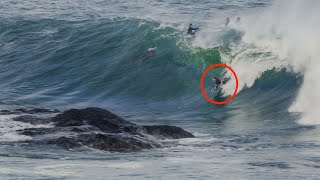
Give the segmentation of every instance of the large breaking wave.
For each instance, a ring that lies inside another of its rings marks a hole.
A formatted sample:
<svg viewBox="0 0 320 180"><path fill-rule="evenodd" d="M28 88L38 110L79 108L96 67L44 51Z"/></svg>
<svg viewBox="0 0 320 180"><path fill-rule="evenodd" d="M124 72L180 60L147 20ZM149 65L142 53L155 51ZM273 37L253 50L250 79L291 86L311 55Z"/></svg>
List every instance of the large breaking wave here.
<svg viewBox="0 0 320 180"><path fill-rule="evenodd" d="M312 79L314 75L313 69L317 66L314 60L317 56L316 48L318 43L312 34L308 35L311 45L307 47L299 40L306 40L297 34L287 33L286 28L269 19L271 18L265 14L256 26L252 26L253 18L247 17L239 24L232 24L230 28L223 28L212 31L204 25L195 37L186 36L184 30L179 26L164 24L156 21L132 18L118 18L108 19L71 21L43 19L24 20L20 18L2 19L0 32L1 38L1 67L0 77L2 93L0 99L2 105L44 105L52 107L61 107L80 105L125 106L135 110L139 109L143 111L154 110L163 108L174 112L178 109L182 113L189 111L200 111L215 114L222 109L210 104L203 98L199 88L200 77L204 69L214 63L227 63L235 70L239 78L239 92L235 99L229 104L225 106L224 113L237 114L243 111L249 111L250 116L270 115L274 118L288 110L293 111L301 110L306 113L303 119L312 117L315 112L311 107L316 107L312 102L316 100L311 92L304 94L314 85ZM234 79L224 87L222 94L212 96L212 98L226 98L234 91ZM218 69L210 75L232 77L231 73ZM147 50L154 47L158 50L155 55L150 55ZM206 88L210 89L211 84L209 78L206 82ZM298 27L303 30L309 27Z"/></svg>

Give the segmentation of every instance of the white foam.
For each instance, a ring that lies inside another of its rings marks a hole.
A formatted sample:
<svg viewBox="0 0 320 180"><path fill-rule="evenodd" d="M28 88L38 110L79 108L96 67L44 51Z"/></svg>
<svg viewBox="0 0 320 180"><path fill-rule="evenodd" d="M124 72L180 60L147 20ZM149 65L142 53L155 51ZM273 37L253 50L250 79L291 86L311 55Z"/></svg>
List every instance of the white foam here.
<svg viewBox="0 0 320 180"><path fill-rule="evenodd" d="M16 115L9 115L5 116L1 116L0 119L0 142L13 142L20 141L31 140L32 138L33 137L22 135L17 133L17 130L20 130L28 128L45 128L52 127L49 125L33 125L29 123L26 123L12 120L13 117L16 117Z"/></svg>
<svg viewBox="0 0 320 180"><path fill-rule="evenodd" d="M252 87L256 79L260 78L263 72L274 69L274 68L279 70L283 67L287 66L287 62L283 60L276 59L275 57L270 55L266 56L262 55L268 53L268 51L259 48L242 45L244 46L240 47L234 47L232 50L239 53L234 56L230 57L222 54L222 61L229 65L235 72L238 78L239 86L238 93L245 87L249 87L248 88ZM235 79L231 71L227 71L226 76L231 78L231 81L225 85L223 89L226 94L232 94L235 89ZM256 56L252 57L251 55L256 53L262 53L260 56Z"/></svg>
<svg viewBox="0 0 320 180"><path fill-rule="evenodd" d="M212 143L217 141L217 139L212 137L208 137L204 138L184 138L180 140L179 139L179 144L182 145L194 145L205 144Z"/></svg>
<svg viewBox="0 0 320 180"><path fill-rule="evenodd" d="M116 163L108 165L108 167L114 168L129 169L139 169L144 168L144 163L140 162L125 162L121 163Z"/></svg>
<svg viewBox="0 0 320 180"><path fill-rule="evenodd" d="M320 65L319 61L320 55L319 46L320 48L320 38L318 34L320 30L320 13L318 10L320 7L320 1L307 0L303 1L296 0L292 1L278 1L265 13L257 17L252 17L250 23L244 29L246 33L243 39L245 42L250 43L267 50L277 55L280 60L284 61L292 67L295 72L303 74L303 84L295 101L289 109L290 112L303 112L302 118L299 122L306 124L320 124L319 116L320 118L320 95L317 94L320 90L320 81L318 81Z"/></svg>

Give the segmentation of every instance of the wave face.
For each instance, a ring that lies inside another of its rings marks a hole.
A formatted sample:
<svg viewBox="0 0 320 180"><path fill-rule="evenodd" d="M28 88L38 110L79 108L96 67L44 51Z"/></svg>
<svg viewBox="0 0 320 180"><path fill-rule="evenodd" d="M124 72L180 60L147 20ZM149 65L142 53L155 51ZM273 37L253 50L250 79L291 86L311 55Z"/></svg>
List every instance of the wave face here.
<svg viewBox="0 0 320 180"><path fill-rule="evenodd" d="M70 104L89 101L105 103L114 98L117 101L128 101L134 105L134 99L161 101L174 100L196 92L201 71L197 71L197 66L204 66L221 61L218 50L200 50L193 51L181 42L181 34L172 28L166 27L162 28L159 23L132 19L114 19L97 22L81 22L71 23L63 21L43 20L10 22L6 24L8 28L1 33L6 36L3 46L5 50L1 56L4 69L1 73L4 94L2 102L15 104L28 103L48 103L53 105ZM157 54L152 58L147 49L156 46ZM25 37L15 41L15 37ZM11 100L13 96L18 98Z"/></svg>
<svg viewBox="0 0 320 180"><path fill-rule="evenodd" d="M235 100L228 107L240 107L252 104L252 100L262 108L269 106L276 108L293 100L298 81L295 74L285 71L283 62L275 65L277 58L268 52L241 42L243 32L233 29L218 32L220 46L210 47L195 46L201 40L203 33L197 37L190 37L173 27L163 26L159 22L130 18L116 18L97 21L82 21L72 22L61 20L49 20L51 19L2 21L4 27L1 31L2 41L1 64L2 68L0 76L2 93L0 102L5 105L19 104L40 105L46 104L53 107L70 105L123 105L134 106L144 109L150 106L142 102L153 103L156 110L158 106L167 109L179 109L182 113L189 109L211 112L211 105L206 102L199 89L199 83L201 75L205 68L214 63L228 63L236 70L240 83L240 92ZM228 83L221 94L212 95L212 98L227 98L235 88L234 79L230 73L218 68L209 75L232 77L232 81ZM210 91L211 82L208 74L206 81L206 89ZM149 53L148 49L156 47L156 54ZM292 93L283 93L289 89Z"/></svg>

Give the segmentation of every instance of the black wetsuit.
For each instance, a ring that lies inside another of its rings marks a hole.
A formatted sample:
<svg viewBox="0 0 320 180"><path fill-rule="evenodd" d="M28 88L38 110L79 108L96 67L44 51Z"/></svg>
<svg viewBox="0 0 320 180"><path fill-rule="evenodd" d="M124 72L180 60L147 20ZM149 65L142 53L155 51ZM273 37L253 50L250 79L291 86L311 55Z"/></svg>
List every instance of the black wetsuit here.
<svg viewBox="0 0 320 180"><path fill-rule="evenodd" d="M220 79L216 79L215 84L218 86L222 85L221 84L221 80Z"/></svg>
<svg viewBox="0 0 320 180"><path fill-rule="evenodd" d="M195 33L191 31L196 30L199 28L195 28L189 27L188 30L188 34L193 34Z"/></svg>

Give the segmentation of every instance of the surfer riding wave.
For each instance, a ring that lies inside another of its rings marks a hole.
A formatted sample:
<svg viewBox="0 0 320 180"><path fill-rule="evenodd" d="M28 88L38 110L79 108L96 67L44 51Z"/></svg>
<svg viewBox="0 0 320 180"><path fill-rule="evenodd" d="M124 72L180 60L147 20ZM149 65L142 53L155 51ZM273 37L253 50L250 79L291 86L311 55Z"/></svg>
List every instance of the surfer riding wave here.
<svg viewBox="0 0 320 180"><path fill-rule="evenodd" d="M221 86L227 83L229 79L223 79L215 77L212 77L212 80L214 84L214 88L211 89L210 92L213 92L219 89L220 87L221 89Z"/></svg>

